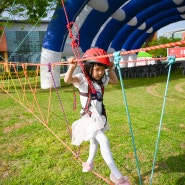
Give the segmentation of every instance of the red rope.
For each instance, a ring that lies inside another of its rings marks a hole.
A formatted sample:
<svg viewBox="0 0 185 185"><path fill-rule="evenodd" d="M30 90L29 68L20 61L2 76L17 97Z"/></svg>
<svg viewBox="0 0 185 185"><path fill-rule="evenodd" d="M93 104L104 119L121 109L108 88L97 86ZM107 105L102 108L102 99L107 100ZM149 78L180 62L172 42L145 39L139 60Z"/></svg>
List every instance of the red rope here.
<svg viewBox="0 0 185 185"><path fill-rule="evenodd" d="M124 55L137 53L141 51L148 51L158 49L173 47L178 46L185 44L185 43L184 39L183 41L180 41L171 43L163 44L155 46L154 46L143 48L133 50L125 51L121 51L120 54L121 55L123 56ZM82 57L82 59L78 59L77 61L81 61L100 58L105 57L113 57L113 54L106 54L108 55L97 56L83 59ZM182 56L184 56L183 54Z"/></svg>
<svg viewBox="0 0 185 185"><path fill-rule="evenodd" d="M158 49L166 48L178 46L184 44L185 44L185 41L178 41L178 42L163 44L155 46L154 46L143 48L138 49L134 50L127 51L121 52L121 55L131 54L136 53L142 51L148 51Z"/></svg>
<svg viewBox="0 0 185 185"><path fill-rule="evenodd" d="M69 21L66 9L64 4L64 0L62 0L62 4L64 12L66 17L67 23L67 28L69 32L69 38L71 38L72 42L71 40L71 45L75 58L78 59L80 58L79 45L79 41L80 39L78 27L74 22L69 22ZM84 72L84 67L82 63L82 61L78 61L79 66L80 64L81 69L87 80L89 86L92 92L92 93L96 93L96 91L89 78L86 74L85 70ZM95 175L102 179L109 184L111 184L110 182L99 174L95 172L94 173ZM74 31L76 31L76 37L74 37L74 35L71 28L72 28L73 25L74 27ZM75 104L76 102L76 96L75 98Z"/></svg>
<svg viewBox="0 0 185 185"><path fill-rule="evenodd" d="M65 7L64 0L62 0L62 4L66 19L67 23L67 26L66 26L69 32L69 38L71 38L71 45L75 58L78 59L80 58L79 45L79 43L80 39L78 26L73 22L70 22L68 16L67 12ZM82 60L75 60L78 61L80 67L87 80L89 86L92 92L92 93L96 93L96 91L91 81L84 70L83 63L82 65ZM74 35L71 28L73 27L71 26L74 26L75 36Z"/></svg>

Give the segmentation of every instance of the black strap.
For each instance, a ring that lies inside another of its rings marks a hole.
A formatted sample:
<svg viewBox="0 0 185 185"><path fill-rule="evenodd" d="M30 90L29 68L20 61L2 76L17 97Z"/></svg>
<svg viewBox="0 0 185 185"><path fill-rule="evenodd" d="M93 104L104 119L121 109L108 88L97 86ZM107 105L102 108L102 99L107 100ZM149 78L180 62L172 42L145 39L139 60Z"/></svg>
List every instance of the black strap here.
<svg viewBox="0 0 185 185"><path fill-rule="evenodd" d="M102 82L100 85L101 85L101 93L98 92L95 94L92 93L90 88L88 84L88 93L80 92L79 90L79 94L82 96L88 97L87 98L87 100L85 108L82 108L84 112L83 111L82 116L87 113L91 116L92 112L88 110L90 109L89 108L91 105L91 100L93 100L97 99L99 101L103 101L104 90L104 86ZM106 112L103 102L102 104L102 116L103 114L106 118Z"/></svg>

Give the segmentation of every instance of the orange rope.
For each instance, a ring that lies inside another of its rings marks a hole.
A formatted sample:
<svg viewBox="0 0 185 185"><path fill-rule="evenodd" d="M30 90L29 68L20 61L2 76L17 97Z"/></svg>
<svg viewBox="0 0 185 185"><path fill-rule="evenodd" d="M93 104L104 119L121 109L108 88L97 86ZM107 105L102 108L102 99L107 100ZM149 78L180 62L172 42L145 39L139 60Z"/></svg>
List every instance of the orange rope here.
<svg viewBox="0 0 185 185"><path fill-rule="evenodd" d="M29 86L32 93L34 99L33 99L36 104L37 107L39 111L40 115L41 116L43 121L45 120L41 109L38 103L38 100L37 100L35 91L33 89L27 74L27 71L25 67L27 67L27 65L22 64L23 71L27 80ZM32 110L31 110L32 112L34 111Z"/></svg>
<svg viewBox="0 0 185 185"><path fill-rule="evenodd" d="M35 79L36 77L35 82L34 85L35 83L34 91L35 95L36 93L38 81L38 76L39 70L39 66L37 66L36 71L36 76ZM33 104L32 110L34 110L34 101L33 99L32 106Z"/></svg>
<svg viewBox="0 0 185 185"><path fill-rule="evenodd" d="M127 51L124 51L119 54L123 56L124 56L124 55L137 53L141 51L148 51L158 49L173 47L178 46L185 44L185 41L180 41L178 42L170 43L166 44L162 44L157 46L154 46L143 48ZM113 57L113 54L109 54L107 55L98 56L89 58L82 59L84 58L78 59L80 58L76 59L75 60L75 61L80 62L91 59L93 59L105 57ZM70 64L66 61L63 62L59 61L61 62L57 62L50 64L52 65L54 65L65 66ZM34 66L46 66L49 64L38 64L28 63L24 63L25 65ZM13 64L17 64L15 65L21 66L22 64L23 63L11 62ZM176 58L181 58L185 57L184 55L182 55ZM3 62L0 62L0 64L7 65ZM133 62L131 61L126 61L129 62ZM157 57L156 60L158 59Z"/></svg>
<svg viewBox="0 0 185 185"><path fill-rule="evenodd" d="M11 64L10 62L10 68L12 66L15 72L17 78L22 89L24 97L26 97L25 92L24 92L22 84L16 69L14 64ZM11 81L16 92L17 96L20 102L21 100L21 99L17 90L17 88L14 82L14 80L13 80L11 75L10 74L9 72L9 76L11 79Z"/></svg>
<svg viewBox="0 0 185 185"><path fill-rule="evenodd" d="M177 42L172 43L157 45L158 46L154 46L143 48L138 49L127 51L121 51L120 54L121 55L123 56L124 55L137 53L141 51L148 51L158 49L173 47L178 46L185 44L185 41L179 41ZM76 60L77 61L81 61L99 58L106 57L113 57L113 54L109 54L101 56L87 58L83 59L84 58ZM181 56L184 57L184 55Z"/></svg>
<svg viewBox="0 0 185 185"><path fill-rule="evenodd" d="M32 111L20 101L7 91L8 90L2 89L5 93L9 95L13 100L14 98L14 101L18 103L23 107L37 119L51 134L55 136L55 138L61 142L63 146L67 148L73 155L78 160L82 163L83 162L81 158L78 156L77 156L76 152L73 151L59 136L50 128L49 127L46 123L46 122L41 119ZM94 171L92 171L92 173L104 181L108 184L113 185L113 183L108 180L101 175L97 173Z"/></svg>
<svg viewBox="0 0 185 185"><path fill-rule="evenodd" d="M30 113L40 122L57 138L75 157L76 155L75 151L74 153L73 150L62 140L61 140L59 136L55 134L55 132L51 129L49 128L47 124L45 124L45 122L41 119L33 112L28 108L23 103L19 101L11 94L6 90L4 89L2 89L5 93L9 95L13 100L14 98L14 101L18 103L22 106Z"/></svg>
<svg viewBox="0 0 185 185"><path fill-rule="evenodd" d="M19 64L18 65L22 66L25 77L25 83L24 87L26 86L26 82L27 82L30 88L33 95L33 101L32 108L30 105L28 106L25 105L24 102L22 102L16 86L14 81L11 75L9 76L15 90L18 98L14 97L13 95L8 92L10 91L6 89L5 86L0 86L0 88L17 102L21 105L29 112L39 121L47 128L47 130L51 132L67 149L81 162L83 162L82 161L70 147L62 140L60 138L52 129L50 129L48 125L50 112L51 100L51 96L52 92L50 87L50 93L48 105L47 119L45 120L42 112L36 97L36 89L37 85L38 69L41 65L42 64L33 64L27 63L23 65L18 63ZM122 55L139 52L140 51L148 51L153 49L157 49L185 44L185 41L180 41L182 42L179 42L167 44L151 47L138 49L139 50L133 50L125 52L121 52L121 56ZM34 88L32 86L29 79L26 68L28 65L31 66L37 66L36 76L36 80ZM23 87L21 79L20 79L17 71L15 66L17 63L11 63L8 65L12 66L15 72L19 83L23 93L23 97L26 98L27 103L29 104L28 99L26 93L26 89L24 88ZM113 184L112 183L102 176L94 171L91 172L106 182L106 183L111 184ZM41 118L38 117L33 111L34 103L36 103L36 105L39 110L39 111ZM51 64L52 66L57 65L68 65L68 63L66 61L65 63L61 62L56 62L58 63ZM156 59L154 60L159 60L159 58L155 58L151 59L142 59L142 61L151 60ZM140 62L141 60L134 60L132 61L127 61L130 62ZM77 59L77 61L82 61L82 59ZM106 55L108 56L104 56L102 57L113 56L111 55ZM6 64L5 63L1 63L4 65ZM98 57L93 57L96 58L100 58ZM4 67L5 68L7 66L4 66ZM0 78L3 80L5 79Z"/></svg>

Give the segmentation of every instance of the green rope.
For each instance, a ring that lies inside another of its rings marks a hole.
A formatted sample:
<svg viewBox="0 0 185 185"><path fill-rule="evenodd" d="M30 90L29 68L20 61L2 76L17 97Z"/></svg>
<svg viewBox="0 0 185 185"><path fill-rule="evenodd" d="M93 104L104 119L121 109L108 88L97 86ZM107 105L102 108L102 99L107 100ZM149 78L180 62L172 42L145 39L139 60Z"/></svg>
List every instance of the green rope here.
<svg viewBox="0 0 185 185"><path fill-rule="evenodd" d="M119 75L122 91L122 93L126 109L126 112L129 125L131 138L132 139L132 143L134 151L135 161L136 159L136 165L138 172L138 174L140 185L142 185L142 181L141 177L140 172L139 162L136 149L134 140L134 136L132 128L131 119L130 121L130 116L128 108L127 100L125 90L123 81L122 77L119 63L121 58L120 52L115 52L113 53L114 59L114 63L117 68Z"/></svg>
<svg viewBox="0 0 185 185"><path fill-rule="evenodd" d="M164 92L164 97L162 109L160 120L159 128L158 130L158 134L157 138L156 143L154 154L154 158L153 162L151 175L150 180L150 185L152 185L153 176L154 172L155 162L156 164L156 158L158 150L159 140L160 140L160 136L162 125L163 118L164 116L164 112L166 101L166 99L168 88L170 77L171 70L171 66L174 62L175 64L175 56L169 56L168 59L169 64L168 62L168 64L169 66L167 79L165 93Z"/></svg>

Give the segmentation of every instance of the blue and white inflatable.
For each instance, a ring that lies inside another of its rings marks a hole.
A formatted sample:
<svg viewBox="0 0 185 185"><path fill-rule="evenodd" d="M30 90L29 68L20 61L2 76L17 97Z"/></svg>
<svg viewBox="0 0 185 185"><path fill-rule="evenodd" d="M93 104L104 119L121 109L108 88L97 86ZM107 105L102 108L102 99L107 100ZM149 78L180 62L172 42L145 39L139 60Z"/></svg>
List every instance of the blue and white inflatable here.
<svg viewBox="0 0 185 185"><path fill-rule="evenodd" d="M185 0L119 0L67 0L65 3L65 7L70 22L74 22L78 25L80 37L80 43L79 47L81 54L91 47L101 47L109 53L116 51L123 50L123 51L132 50L140 48L147 39L159 29L171 23L180 21L185 19ZM41 56L41 64L47 64L61 61L61 56L73 56L68 33L66 17L62 7L57 7L54 13L53 17L48 26L48 27L43 44ZM53 82L51 82L51 75L48 71L48 67L45 65L41 65L41 88L46 89L54 86ZM56 87L60 87L60 66L56 66L51 70L55 81ZM136 54L123 56L122 61L132 60L136 59Z"/></svg>

